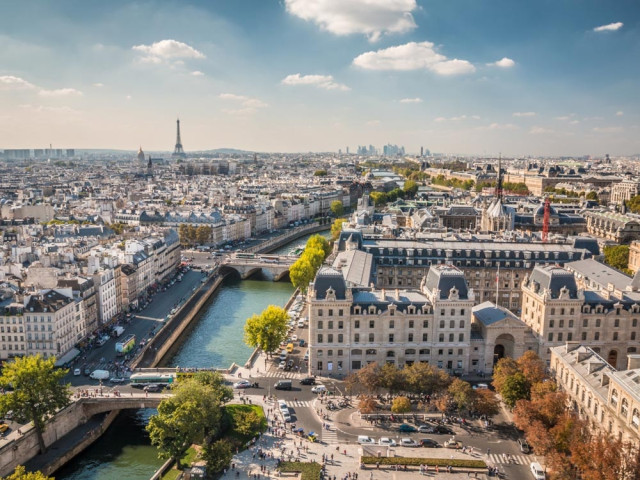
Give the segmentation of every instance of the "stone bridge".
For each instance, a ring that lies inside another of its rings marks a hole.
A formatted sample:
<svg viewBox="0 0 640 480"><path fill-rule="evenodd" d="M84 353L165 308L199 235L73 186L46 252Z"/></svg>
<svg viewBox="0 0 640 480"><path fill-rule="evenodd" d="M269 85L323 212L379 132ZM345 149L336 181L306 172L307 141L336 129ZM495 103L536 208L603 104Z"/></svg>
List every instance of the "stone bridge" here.
<svg viewBox="0 0 640 480"><path fill-rule="evenodd" d="M242 279L246 279L260 270L269 271L273 276L273 281L277 281L282 279L289 271L289 267L299 258L295 256L259 254L237 254L225 258L223 262L220 266L220 272L224 274L230 271L235 271L240 275Z"/></svg>
<svg viewBox="0 0 640 480"><path fill-rule="evenodd" d="M88 419L97 414L117 410L151 408L157 408L162 399L172 396L170 394L162 393L148 393L134 393L126 394L124 393L120 396L115 396L111 393L110 396L81 397L76 400L78 406L81 406L83 415Z"/></svg>

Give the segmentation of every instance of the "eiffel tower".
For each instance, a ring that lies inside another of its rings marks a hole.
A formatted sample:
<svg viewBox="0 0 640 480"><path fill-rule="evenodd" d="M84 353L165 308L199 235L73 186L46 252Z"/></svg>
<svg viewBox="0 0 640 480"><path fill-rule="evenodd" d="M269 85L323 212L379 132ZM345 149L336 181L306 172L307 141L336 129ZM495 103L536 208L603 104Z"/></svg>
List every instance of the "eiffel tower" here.
<svg viewBox="0 0 640 480"><path fill-rule="evenodd" d="M176 142L173 154L172 153L172 158L186 158L186 155L183 149L182 142L181 144L180 125L180 121L178 117L177 122L177 133Z"/></svg>

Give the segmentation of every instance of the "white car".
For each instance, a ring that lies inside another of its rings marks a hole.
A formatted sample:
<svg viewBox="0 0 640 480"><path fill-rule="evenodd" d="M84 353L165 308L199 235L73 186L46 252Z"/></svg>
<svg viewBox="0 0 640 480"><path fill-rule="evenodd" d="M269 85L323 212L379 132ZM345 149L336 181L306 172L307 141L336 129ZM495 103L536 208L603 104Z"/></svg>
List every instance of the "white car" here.
<svg viewBox="0 0 640 480"><path fill-rule="evenodd" d="M284 370L286 366L286 361L283 360L282 362L281 360L278 366L278 368Z"/></svg>
<svg viewBox="0 0 640 480"><path fill-rule="evenodd" d="M293 341L291 342L296 342L298 339L297 335L293 335L291 339Z"/></svg>
<svg viewBox="0 0 640 480"><path fill-rule="evenodd" d="M311 392L314 393L323 393L327 392L327 387L321 384L313 387L312 386Z"/></svg>
<svg viewBox="0 0 640 480"><path fill-rule="evenodd" d="M396 441L387 437L381 437L378 442L378 445L383 446L395 447L396 445Z"/></svg>
<svg viewBox="0 0 640 480"><path fill-rule="evenodd" d="M402 438L400 441L400 445L404 447L418 447L419 445L417 442L410 438Z"/></svg>
<svg viewBox="0 0 640 480"><path fill-rule="evenodd" d="M544 471L540 464L537 462L532 462L530 465L530 470L535 480L545 480L546 476Z"/></svg>
<svg viewBox="0 0 640 480"><path fill-rule="evenodd" d="M251 386L251 382L245 379L243 379L233 384L233 388L238 389L248 388Z"/></svg>
<svg viewBox="0 0 640 480"><path fill-rule="evenodd" d="M366 444L373 445L376 443L374 439L365 435L359 435L358 438L358 443L361 444Z"/></svg>

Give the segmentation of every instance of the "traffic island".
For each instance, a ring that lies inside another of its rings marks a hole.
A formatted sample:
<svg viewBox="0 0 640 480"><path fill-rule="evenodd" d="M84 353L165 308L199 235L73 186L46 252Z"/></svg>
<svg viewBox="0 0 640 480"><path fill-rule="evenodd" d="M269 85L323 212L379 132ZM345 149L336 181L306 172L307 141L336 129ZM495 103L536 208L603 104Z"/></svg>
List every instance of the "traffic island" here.
<svg viewBox="0 0 640 480"><path fill-rule="evenodd" d="M365 468L384 469L396 470L396 467L403 467L402 470L415 470L423 466L430 468L438 468L445 472L447 467L451 467L450 473L483 473L487 471L488 467L483 460L452 458L454 459L440 458L399 457L384 457L362 456L361 463Z"/></svg>

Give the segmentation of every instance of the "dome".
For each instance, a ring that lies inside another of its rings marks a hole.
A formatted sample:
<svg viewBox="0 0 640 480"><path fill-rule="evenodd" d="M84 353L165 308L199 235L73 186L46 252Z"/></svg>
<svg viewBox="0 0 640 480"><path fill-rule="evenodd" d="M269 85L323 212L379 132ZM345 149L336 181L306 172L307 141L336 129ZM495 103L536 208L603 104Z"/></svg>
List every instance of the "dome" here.
<svg viewBox="0 0 640 480"><path fill-rule="evenodd" d="M141 145L137 154L137 159L142 162L145 160L145 155L141 147Z"/></svg>
<svg viewBox="0 0 640 480"><path fill-rule="evenodd" d="M536 216L544 216L544 203L542 203L536 210L534 214ZM550 216L558 216L558 214L556 209L550 205Z"/></svg>

